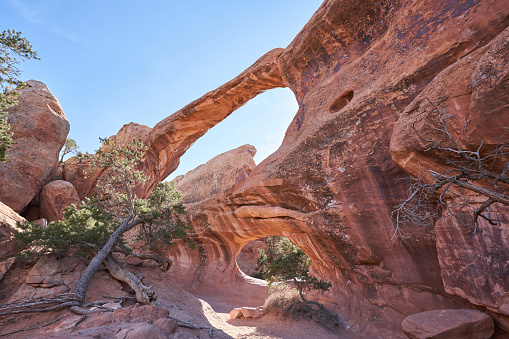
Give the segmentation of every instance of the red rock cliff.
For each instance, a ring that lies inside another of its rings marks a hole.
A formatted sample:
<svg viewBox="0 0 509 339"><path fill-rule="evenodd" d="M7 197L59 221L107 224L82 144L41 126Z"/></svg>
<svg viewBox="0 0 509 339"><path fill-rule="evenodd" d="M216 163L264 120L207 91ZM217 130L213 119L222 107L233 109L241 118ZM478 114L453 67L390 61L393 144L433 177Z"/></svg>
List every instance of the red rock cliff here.
<svg viewBox="0 0 509 339"><path fill-rule="evenodd" d="M400 323L406 316L426 310L441 308L488 308L501 330L509 321L509 303L505 297L509 284L505 277L508 246L505 236L508 224L504 221L496 228L483 226L488 237L470 235L451 221L436 234L420 228L411 228L412 237L404 241L393 241L394 227L390 214L407 192L406 178L419 151L419 142L408 128L415 107L422 113L418 95L427 91L432 96L445 99L442 104L457 112L458 119L467 119L470 125L462 134L467 145L475 145L489 133L491 125L507 123L507 27L509 23L509 0L427 1L378 0L374 1L326 0L288 48L271 51L235 79L195 101L156 125L144 138L149 148L145 170L153 176L151 182L140 190L141 195L148 194L155 184L175 169L179 158L194 141L240 106L261 92L276 87L289 87L297 97L299 108L280 148L256 167L246 180L204 201L188 205L190 220L199 236L199 248L192 252L178 247L172 256L177 260L173 270L182 283L198 292L249 282L238 270L234 260L241 248L251 240L271 235L286 235L305 250L313 261L312 269L317 275L334 283L333 291L321 297L338 312L355 331L389 337L402 336ZM436 160L419 156L431 166ZM451 85L459 96L449 95Z"/></svg>

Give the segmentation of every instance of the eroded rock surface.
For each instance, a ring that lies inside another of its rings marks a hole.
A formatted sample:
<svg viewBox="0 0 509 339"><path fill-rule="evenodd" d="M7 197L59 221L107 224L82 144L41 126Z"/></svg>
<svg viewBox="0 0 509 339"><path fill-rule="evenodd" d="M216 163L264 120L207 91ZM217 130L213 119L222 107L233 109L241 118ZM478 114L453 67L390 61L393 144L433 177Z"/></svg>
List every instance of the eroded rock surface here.
<svg viewBox="0 0 509 339"><path fill-rule="evenodd" d="M453 113L455 130L466 147L476 147L480 140L495 142L485 135L507 126L507 27L509 23L509 4L507 0L437 1L417 1L381 0L365 2L350 0L326 0L288 48L271 51L233 80L195 101L161 122L141 137L149 148L144 168L152 180L138 191L145 197L156 184L176 168L179 158L194 141L237 108L264 90L288 86L295 94L300 106L280 148L256 167L244 181L208 199L187 205L191 223L199 236L197 250L177 248L172 255L175 261L172 271L183 285L197 293L236 293L236 300L246 299L256 282L240 272L235 264L235 258L243 246L252 240L272 235L289 236L312 260L312 273L333 282L333 289L320 297L355 331L385 337L404 337L399 324L409 315L436 308L473 308L477 305L489 307L500 332L509 324L508 300L497 292L491 302L489 293L509 290L509 282L495 277L507 264L506 218L497 225L482 226L480 234L473 234L446 221L449 226L437 233L409 225L404 231L412 235L404 241L395 236L391 213L405 195L409 184L403 179L414 173L417 160L425 167L441 165L433 154L424 154L411 122L415 118L418 134L434 133L426 123L434 105ZM77 174L72 179L83 184L75 184L81 197L88 194L99 174L86 180ZM453 250L449 238L456 240ZM428 98L434 104L427 107ZM481 286L488 279L488 287Z"/></svg>
<svg viewBox="0 0 509 339"><path fill-rule="evenodd" d="M62 180L56 180L49 183L43 187L40 193L39 203L41 216L50 222L62 219L64 209L74 203L78 205L80 201L79 197L73 185L69 182Z"/></svg>
<svg viewBox="0 0 509 339"><path fill-rule="evenodd" d="M429 150L429 139L444 147L452 147L452 138L439 130L444 128L440 118L444 121L451 135L464 150L477 150L482 145L488 149L496 147L500 143L508 140L506 129L509 124L509 41L509 29L506 29L488 44L469 54L443 70L426 87L404 110L395 126L391 141L391 153L395 162L408 173L431 181L431 177L426 175L431 170L444 173L452 168L446 151ZM443 211L443 216L437 223L435 228L437 253L441 269L441 277L446 291L451 294L460 296L477 305L482 305L495 312L509 315L509 307L506 296L507 284L504 274L509 269L508 262L499 258L509 256L509 246L506 235L509 230L509 207L496 204L491 207L490 214L498 221L494 226L485 220L479 220L477 225L457 219L454 212L447 210ZM457 193L481 204L484 199L472 192L465 191ZM490 189L486 182L475 183ZM462 197L450 202L460 204Z"/></svg>
<svg viewBox="0 0 509 339"><path fill-rule="evenodd" d="M16 247L17 243L13 237L13 233L15 230L19 230L17 226L17 222L23 222L26 220L15 212L8 206L0 202L0 260L4 260L16 255L19 251Z"/></svg>
<svg viewBox="0 0 509 339"><path fill-rule="evenodd" d="M247 178L255 166L253 158L256 153L256 147L249 145L245 145L221 154L189 172L177 182L177 189L183 192L183 203L190 203L204 200L231 187Z"/></svg>
<svg viewBox="0 0 509 339"><path fill-rule="evenodd" d="M26 83L30 86L20 91L19 104L7 110L7 116L13 135L13 146L7 150L7 162L0 163L0 200L15 211L19 213L25 208L44 185L50 181L53 173L56 169L58 164L58 154L64 143L69 131L69 124L57 99L42 82L30 80Z"/></svg>
<svg viewBox="0 0 509 339"><path fill-rule="evenodd" d="M414 339L424 339L428 338L439 339L460 338L483 339L491 338L494 332L494 326L493 319L485 313L479 311L468 309L462 309L452 310L436 310L428 311L412 315L406 318L402 323L402 329L409 338Z"/></svg>

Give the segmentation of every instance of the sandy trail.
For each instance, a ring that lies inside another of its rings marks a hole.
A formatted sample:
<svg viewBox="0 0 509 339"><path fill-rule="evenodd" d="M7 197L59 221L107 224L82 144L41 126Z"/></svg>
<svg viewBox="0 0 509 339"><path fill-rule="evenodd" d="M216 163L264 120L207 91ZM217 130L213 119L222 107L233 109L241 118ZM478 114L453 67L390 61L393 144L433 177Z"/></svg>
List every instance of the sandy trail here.
<svg viewBox="0 0 509 339"><path fill-rule="evenodd" d="M234 338L248 339L270 339L274 338L287 339L326 339L333 338L356 339L360 337L351 333L347 330L342 328L338 328L332 332L325 329L313 321L304 319L298 320L285 319L269 314L257 319L250 319L242 318L230 320L228 311L240 305L229 305L217 298L200 296L210 307L209 312L204 312L210 323L219 328L229 335Z"/></svg>

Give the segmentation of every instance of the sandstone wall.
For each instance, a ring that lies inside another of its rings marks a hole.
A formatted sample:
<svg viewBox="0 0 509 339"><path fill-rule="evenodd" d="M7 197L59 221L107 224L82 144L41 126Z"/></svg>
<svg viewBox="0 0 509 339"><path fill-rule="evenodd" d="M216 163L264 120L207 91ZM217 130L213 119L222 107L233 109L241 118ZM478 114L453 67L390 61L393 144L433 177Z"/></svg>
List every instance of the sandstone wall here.
<svg viewBox="0 0 509 339"><path fill-rule="evenodd" d="M506 219L496 226L482 225L479 235L457 227L454 220L444 220L445 227L432 231L408 225L403 230L412 236L405 239L395 238L391 213L407 192L407 175L414 174L417 161L427 168L441 165L432 154L423 155L418 139L410 128L412 119L425 122L429 113L424 95L455 115L456 132L467 147L475 147L481 140L492 141L487 135L507 126L507 27L509 23L509 0L436 1L402 0L326 0L288 47L271 51L233 80L193 102L147 131L142 138L149 148L144 168L153 179L138 191L143 196L177 167L179 157L205 132L262 91L277 87L289 87L297 97L299 108L280 148L256 167L244 181L206 200L188 204L190 220L198 235L198 248L192 251L177 247L172 255L176 263L172 269L176 278L195 293L236 293L239 299L253 293L253 281L238 271L234 261L241 248L251 240L273 235L287 235L311 257L315 274L334 283L332 292L319 297L340 314L354 331L385 337L403 336L400 323L406 316L426 310L446 308L487 308L494 317L499 331L509 323L505 294L509 286L504 274L507 256ZM423 133L427 133L426 124L415 124ZM94 176L83 187L93 187ZM77 192L82 196L90 193L84 189ZM78 175L74 180L85 181Z"/></svg>
<svg viewBox="0 0 509 339"><path fill-rule="evenodd" d="M299 109L280 148L255 168L247 179L234 187L203 202L188 205L192 223L200 237L200 245L196 251L176 250L174 272L187 287L198 292L246 281L233 262L240 249L250 240L272 235L287 235L312 258L314 273L334 282L333 291L320 297L343 316L351 328L359 332L389 337L401 335L400 323L408 315L436 308L489 307L500 329L507 323L503 291L509 290L509 284L502 276L507 245L503 223L474 237L454 226L435 232L408 225L404 231L412 235L407 239L393 238L394 230L391 213L406 193L407 183L403 179L411 172L390 148L391 140L400 138L402 143L411 145L416 138L393 130L396 122L412 109L419 94L432 88L438 98L450 96L443 105L469 115L469 131L463 132L467 145L475 146L497 121L499 127L507 120L506 102L502 93L507 93L503 50L507 50L504 30L508 26L509 5L507 1L432 2L410 1L331 1L325 2L292 43L278 56L278 69L284 84L293 90L299 102ZM473 71L464 70L457 74L452 71L472 62ZM451 83L454 88L464 88L470 97L463 97L459 89L451 95ZM493 72L497 80L471 83L473 79L488 79ZM470 107L472 114L457 108L457 104ZM422 158L429 167L437 160ZM481 239L489 234L494 241Z"/></svg>

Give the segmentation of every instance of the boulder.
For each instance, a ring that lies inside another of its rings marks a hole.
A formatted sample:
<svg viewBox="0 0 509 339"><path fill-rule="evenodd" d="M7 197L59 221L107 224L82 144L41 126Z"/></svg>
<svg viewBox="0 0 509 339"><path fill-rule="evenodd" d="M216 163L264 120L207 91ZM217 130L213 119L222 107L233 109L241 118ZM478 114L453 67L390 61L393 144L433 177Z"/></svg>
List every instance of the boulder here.
<svg viewBox="0 0 509 339"><path fill-rule="evenodd" d="M264 312L263 307L241 307L242 315L246 318L258 318L264 315Z"/></svg>
<svg viewBox="0 0 509 339"><path fill-rule="evenodd" d="M20 91L19 104L7 110L7 116L13 135L13 146L7 150L7 161L0 163L0 200L19 214L24 209L47 182L51 180L52 176L58 165L58 155L66 139L69 129L69 124L57 99L42 82L27 80L28 87Z"/></svg>
<svg viewBox="0 0 509 339"><path fill-rule="evenodd" d="M253 158L256 153L256 147L249 145L245 145L221 154L213 158L206 163L188 172L177 182L177 189L183 192L183 203L192 203L204 200L231 187L247 178L255 166Z"/></svg>
<svg viewBox="0 0 509 339"><path fill-rule="evenodd" d="M230 319L234 319L243 317L246 318L258 318L264 315L264 310L262 306L260 307L247 307L235 308L229 313Z"/></svg>
<svg viewBox="0 0 509 339"><path fill-rule="evenodd" d="M20 229L16 226L17 222L22 222L26 221L25 219L15 212L8 206L0 202L0 260L4 260L8 258L16 255L19 251L16 247L17 242L13 239L13 232Z"/></svg>
<svg viewBox="0 0 509 339"><path fill-rule="evenodd" d="M445 310L435 310L423 312L409 316L402 322L401 326L405 334L412 339L441 339L458 338L481 339L488 339L494 334L494 323L492 318L486 314L477 310L467 309L447 309Z"/></svg>
<svg viewBox="0 0 509 339"><path fill-rule="evenodd" d="M69 206L72 204L80 204L80 199L73 185L69 182L61 180L55 180L45 185L40 192L39 204L41 217L45 218L50 222L52 221L61 220L63 216L63 212L64 208Z"/></svg>
<svg viewBox="0 0 509 339"><path fill-rule="evenodd" d="M13 264L15 260L15 257L11 257L13 258L10 258L1 262L0 263L0 283L3 279L3 278L7 272L11 267Z"/></svg>

